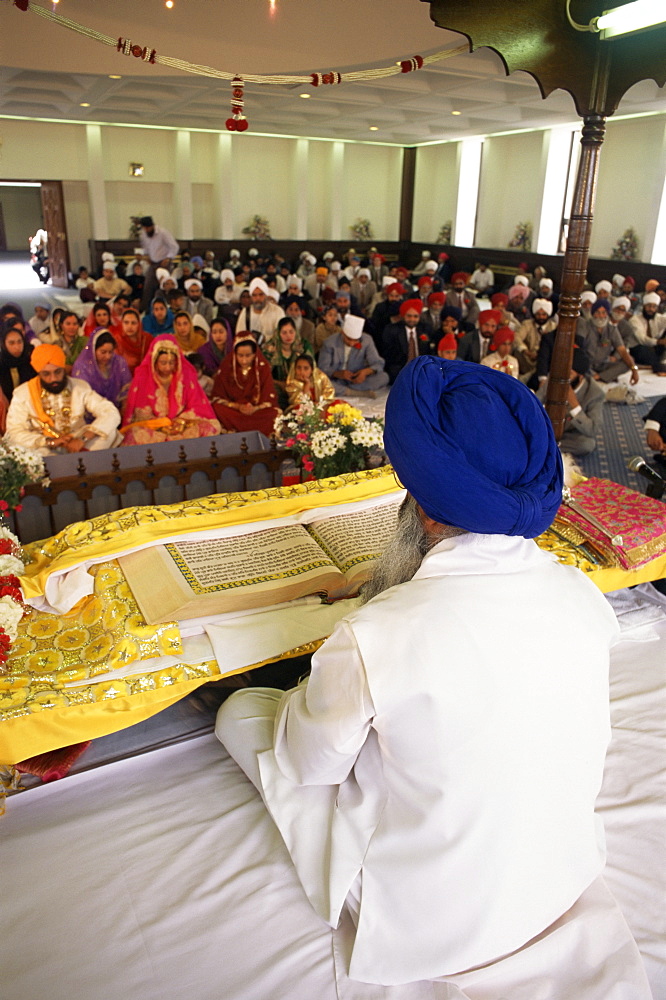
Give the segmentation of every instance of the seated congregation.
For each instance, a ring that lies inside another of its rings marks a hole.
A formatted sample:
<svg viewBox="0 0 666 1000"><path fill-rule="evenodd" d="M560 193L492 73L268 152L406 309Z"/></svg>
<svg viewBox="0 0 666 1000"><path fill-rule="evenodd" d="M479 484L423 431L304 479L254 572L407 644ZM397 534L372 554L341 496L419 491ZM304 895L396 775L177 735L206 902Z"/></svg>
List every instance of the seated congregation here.
<svg viewBox="0 0 666 1000"><path fill-rule="evenodd" d="M40 299L29 319L10 301L0 307L0 431L8 440L44 454L257 430L270 437L277 416L309 399L319 404L338 397L373 398L389 389L406 363L423 354L483 364L525 382L543 402L557 329L559 297L544 268L523 266L505 283L498 281L487 263L480 262L472 274L453 272L446 252L435 261L427 250L411 268L373 251L364 261L352 250L339 262L329 250L319 260L306 249L293 262L250 248L246 261L232 248L227 261L217 261L212 252L192 257L172 242L173 259L152 260L149 240L168 234L146 218L147 254L127 264L105 252L97 280L82 267L75 283L88 314L83 317ZM632 278L617 274L582 293L562 450L581 456L593 450L602 424L603 391L599 386L628 371L632 385L639 380L639 367L666 376L666 290L653 278L639 294Z"/></svg>

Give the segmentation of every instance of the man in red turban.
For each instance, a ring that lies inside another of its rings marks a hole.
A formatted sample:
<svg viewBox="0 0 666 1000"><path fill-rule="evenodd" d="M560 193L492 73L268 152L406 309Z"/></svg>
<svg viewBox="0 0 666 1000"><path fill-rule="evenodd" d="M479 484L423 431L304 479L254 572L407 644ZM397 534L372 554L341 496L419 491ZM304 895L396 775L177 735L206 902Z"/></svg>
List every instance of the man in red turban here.
<svg viewBox="0 0 666 1000"><path fill-rule="evenodd" d="M452 275L451 282L451 288L446 295L446 305L460 309L462 314L462 327L469 331L473 329L479 316L479 307L475 294L466 287L469 281L469 275L464 272L457 272Z"/></svg>
<svg viewBox="0 0 666 1000"><path fill-rule="evenodd" d="M414 298L402 302L400 309L400 320L384 329L383 352L391 385L401 369L411 360L421 355L434 353L427 327L422 318L422 299Z"/></svg>
<svg viewBox="0 0 666 1000"><path fill-rule="evenodd" d="M490 348L490 343L502 321L502 313L496 309L491 309L480 312L478 317L479 329L468 332L459 342L458 359L478 363L484 359Z"/></svg>

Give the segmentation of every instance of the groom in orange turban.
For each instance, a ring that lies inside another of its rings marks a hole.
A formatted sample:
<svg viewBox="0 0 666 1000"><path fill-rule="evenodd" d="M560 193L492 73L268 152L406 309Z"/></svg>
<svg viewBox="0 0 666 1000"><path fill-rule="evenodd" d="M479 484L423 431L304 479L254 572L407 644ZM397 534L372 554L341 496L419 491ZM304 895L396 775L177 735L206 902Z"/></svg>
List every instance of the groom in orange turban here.
<svg viewBox="0 0 666 1000"><path fill-rule="evenodd" d="M9 444L22 446L42 455L57 453L73 453L85 450L98 450L113 446L121 416L115 406L92 389L84 380L67 377L65 352L56 344L39 344L33 351L30 362L37 375L17 388L13 395L7 415L5 441Z"/></svg>

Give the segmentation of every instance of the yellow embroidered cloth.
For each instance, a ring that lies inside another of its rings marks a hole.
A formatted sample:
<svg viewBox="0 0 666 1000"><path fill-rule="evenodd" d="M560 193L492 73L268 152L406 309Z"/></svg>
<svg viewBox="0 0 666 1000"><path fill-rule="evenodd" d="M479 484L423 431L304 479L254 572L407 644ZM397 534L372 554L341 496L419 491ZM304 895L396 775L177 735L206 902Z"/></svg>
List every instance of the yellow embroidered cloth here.
<svg viewBox="0 0 666 1000"><path fill-rule="evenodd" d="M116 561L99 562L88 570L94 578L94 594L81 600L68 614L59 616L33 611L23 620L4 675L0 675L0 764L11 764L44 751L108 734L147 719L205 683L230 674L214 660L192 664L180 662L165 669L141 672L140 662L163 655L181 656L184 650L177 623L148 626L142 618ZM27 595L41 594L50 572L103 556L105 551L127 551L150 539L165 540L188 529L194 534L217 526L257 522L291 515L307 509L349 503L400 490L391 469L385 468L292 486L245 493L224 494L167 506L132 508L71 525L55 537L26 547L27 567L22 582ZM548 530L537 541L541 547L555 553L559 560L583 570L604 592L666 576L666 553L638 570L628 571L596 565L587 558L584 549ZM135 662L137 671L130 676L108 679L109 672ZM285 656L314 650L318 642L284 651Z"/></svg>

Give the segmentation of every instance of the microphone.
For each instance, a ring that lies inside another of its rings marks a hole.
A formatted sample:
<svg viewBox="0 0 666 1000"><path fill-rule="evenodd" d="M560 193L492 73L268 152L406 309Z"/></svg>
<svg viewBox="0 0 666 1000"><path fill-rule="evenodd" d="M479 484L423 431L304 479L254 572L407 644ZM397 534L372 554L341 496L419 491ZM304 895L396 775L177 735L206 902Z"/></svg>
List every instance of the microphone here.
<svg viewBox="0 0 666 1000"><path fill-rule="evenodd" d="M647 464L641 456L635 456L627 461L626 465L629 470L638 474L649 482L648 495L660 500L666 488L666 481L657 471Z"/></svg>

